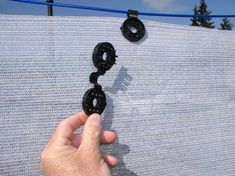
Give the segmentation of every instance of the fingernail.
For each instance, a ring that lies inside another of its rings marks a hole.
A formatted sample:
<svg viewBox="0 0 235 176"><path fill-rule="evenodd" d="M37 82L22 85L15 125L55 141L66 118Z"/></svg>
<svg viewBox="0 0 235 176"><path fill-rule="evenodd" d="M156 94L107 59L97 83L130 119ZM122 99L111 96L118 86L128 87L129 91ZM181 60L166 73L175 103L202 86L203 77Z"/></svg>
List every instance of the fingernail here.
<svg viewBox="0 0 235 176"><path fill-rule="evenodd" d="M92 125L99 127L101 127L101 118L99 114L92 114L89 119L89 123Z"/></svg>

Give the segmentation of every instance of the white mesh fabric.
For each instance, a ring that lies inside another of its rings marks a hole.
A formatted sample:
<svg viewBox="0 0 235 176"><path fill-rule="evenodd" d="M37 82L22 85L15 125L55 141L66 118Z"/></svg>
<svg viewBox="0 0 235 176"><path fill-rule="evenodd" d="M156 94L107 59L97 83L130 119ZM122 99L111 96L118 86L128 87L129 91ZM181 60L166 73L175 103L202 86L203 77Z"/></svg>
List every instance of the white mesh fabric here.
<svg viewBox="0 0 235 176"><path fill-rule="evenodd" d="M96 70L92 62L92 53L95 46L100 42L111 42L115 48L118 56L116 63L99 81L103 87L107 97L107 106L103 116L104 128L117 130L119 138L115 144L102 148L119 157L120 165L113 171L113 175L127 176L186 175L198 176L205 175L209 176L222 175L230 176L235 175L235 55L235 32L212 30L196 27L175 25L151 21L143 21L146 27L147 34L141 42L131 43L122 36L120 27L125 18L89 17L53 17L0 15L0 22L0 133L0 175L40 175L39 162L40 153L57 125L64 118L81 110L82 98L87 89L93 87L89 82L89 74Z"/></svg>

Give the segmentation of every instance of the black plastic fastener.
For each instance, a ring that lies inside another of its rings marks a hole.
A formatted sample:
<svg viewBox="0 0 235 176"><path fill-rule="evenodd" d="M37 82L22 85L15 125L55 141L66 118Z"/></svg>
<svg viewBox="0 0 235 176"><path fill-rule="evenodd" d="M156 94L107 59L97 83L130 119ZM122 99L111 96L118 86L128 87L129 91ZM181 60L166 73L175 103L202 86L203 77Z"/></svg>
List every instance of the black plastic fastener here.
<svg viewBox="0 0 235 176"><path fill-rule="evenodd" d="M90 115L94 113L102 114L106 106L106 97L102 89L92 88L88 90L87 91L83 97L83 101L82 103L84 111L86 114Z"/></svg>
<svg viewBox="0 0 235 176"><path fill-rule="evenodd" d="M93 57L93 62L96 68L101 71L108 71L115 63L116 59L115 50L112 44L111 44L107 42L102 42L104 43L100 43L94 48Z"/></svg>
<svg viewBox="0 0 235 176"><path fill-rule="evenodd" d="M138 19L138 11L132 10L128 10L128 15L127 13L128 18L123 23L121 27L121 30L124 37L128 40L132 42L136 42L140 40L144 37L146 31L145 26L142 22L142 21Z"/></svg>
<svg viewBox="0 0 235 176"><path fill-rule="evenodd" d="M115 64L116 60L116 52L112 44L107 42L104 42L97 44L95 48L94 49L92 58L94 66L98 69L97 72L94 72L90 74L90 78L89 79L90 83L94 84L94 88L88 89L84 95L82 104L84 112L88 115L90 115L94 113L102 114L106 106L106 98L105 94L102 89L102 86L98 84L98 77L105 74L106 70L107 71Z"/></svg>

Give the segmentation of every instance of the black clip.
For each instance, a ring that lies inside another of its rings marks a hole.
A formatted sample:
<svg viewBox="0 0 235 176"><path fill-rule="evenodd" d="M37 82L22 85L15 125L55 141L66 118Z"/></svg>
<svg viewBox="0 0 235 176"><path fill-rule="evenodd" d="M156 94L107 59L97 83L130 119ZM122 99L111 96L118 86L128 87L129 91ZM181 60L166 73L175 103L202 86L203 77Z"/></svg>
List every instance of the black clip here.
<svg viewBox="0 0 235 176"><path fill-rule="evenodd" d="M128 12L127 16L129 17L127 18L138 18L138 11L134 10L130 10L129 8Z"/></svg>
<svg viewBox="0 0 235 176"><path fill-rule="evenodd" d="M115 64L116 60L116 52L112 44L107 42L102 42L97 45L94 49L93 56L93 63L98 70L95 72L91 73L90 78L90 83L94 84L94 88L89 89L85 94L83 98L83 102L82 103L83 109L87 115L90 115L94 113L102 114L106 106L106 97L103 91L102 90L102 86L98 84L98 77L105 74L106 70L107 71Z"/></svg>
<svg viewBox="0 0 235 176"><path fill-rule="evenodd" d="M128 10L128 15L127 13L128 19L125 20L122 25L121 28L123 36L128 40L132 42L136 42L140 40L144 37L146 30L144 25L138 18L138 11L132 10Z"/></svg>

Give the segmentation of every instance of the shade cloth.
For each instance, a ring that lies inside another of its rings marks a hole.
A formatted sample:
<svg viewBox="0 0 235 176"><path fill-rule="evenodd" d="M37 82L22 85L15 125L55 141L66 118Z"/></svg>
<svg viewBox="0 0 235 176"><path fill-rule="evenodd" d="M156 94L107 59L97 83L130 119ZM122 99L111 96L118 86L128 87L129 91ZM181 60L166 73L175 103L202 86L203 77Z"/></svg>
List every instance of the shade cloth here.
<svg viewBox="0 0 235 176"><path fill-rule="evenodd" d="M102 116L105 129L114 129L118 134L118 140L113 144L101 148L106 151L117 156L120 161L119 166L112 171L113 175L128 176L182 176L186 175L197 176L201 175L212 176L235 176L235 32L215 30L143 20L147 33L143 39L136 43L131 43L123 37L120 28L125 18L107 17L63 17L29 16L0 15L0 160L0 176L22 175L35 176L41 175L39 165L40 154L58 123L68 116L82 110L82 98L85 92L93 86L89 82L89 74L96 70L92 62L92 53L95 46L100 42L112 42L118 56L116 63L105 75L99 78L99 83L102 85L107 98L107 106Z"/></svg>

